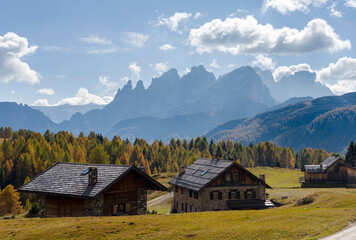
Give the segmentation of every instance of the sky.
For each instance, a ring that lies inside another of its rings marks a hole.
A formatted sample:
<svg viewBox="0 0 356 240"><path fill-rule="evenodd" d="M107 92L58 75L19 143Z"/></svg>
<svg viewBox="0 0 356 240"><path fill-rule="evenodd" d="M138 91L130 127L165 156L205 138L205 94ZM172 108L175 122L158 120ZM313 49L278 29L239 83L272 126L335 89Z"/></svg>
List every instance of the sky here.
<svg viewBox="0 0 356 240"><path fill-rule="evenodd" d="M276 81L302 70L316 72L316 80L329 88L338 95L356 90L356 53L354 49L356 45L356 0L259 0L233 1L229 0L209 1L164 0L140 1L66 1L36 1L0 0L0 101L8 101L32 105L43 106L67 104L80 105L91 103L106 104L112 100L117 90L123 87L128 80L132 80L134 87L138 80L142 80L146 88L150 85L152 78L157 77L171 68L175 68L181 76L188 73L192 66L203 65L217 77L239 67L249 65L271 70Z"/></svg>

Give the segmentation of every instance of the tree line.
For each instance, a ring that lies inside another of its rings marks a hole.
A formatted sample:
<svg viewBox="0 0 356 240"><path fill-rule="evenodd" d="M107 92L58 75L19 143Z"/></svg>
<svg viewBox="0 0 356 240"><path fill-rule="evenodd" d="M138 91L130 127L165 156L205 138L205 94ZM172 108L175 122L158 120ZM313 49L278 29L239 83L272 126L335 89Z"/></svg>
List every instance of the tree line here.
<svg viewBox="0 0 356 240"><path fill-rule="evenodd" d="M317 164L330 155L325 150L308 148L300 149L297 153L290 147L280 147L270 142L261 142L245 146L238 142L224 141L217 143L210 141L205 137L199 137L189 140L173 139L167 144L157 140L150 144L143 139L136 139L133 143L127 139L122 139L116 136L110 140L92 131L87 137L82 132L76 137L71 133L64 131L54 133L47 130L44 134L22 129L16 132L8 128L0 128L0 188L4 188L10 184L17 188L27 181L57 162L87 163L118 164L126 165L130 164L141 165L148 174L153 174L178 171L180 165L188 165L201 157L211 158L217 156L222 159L228 159L237 162L243 166L248 167L263 166L289 168L300 168L306 164Z"/></svg>

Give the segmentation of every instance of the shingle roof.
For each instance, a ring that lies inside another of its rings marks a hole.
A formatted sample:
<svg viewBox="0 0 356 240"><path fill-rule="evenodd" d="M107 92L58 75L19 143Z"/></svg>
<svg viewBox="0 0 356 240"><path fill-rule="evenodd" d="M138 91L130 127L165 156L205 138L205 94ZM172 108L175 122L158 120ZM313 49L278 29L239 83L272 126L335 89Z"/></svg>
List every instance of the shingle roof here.
<svg viewBox="0 0 356 240"><path fill-rule="evenodd" d="M322 173L324 172L332 165L341 158L338 156L331 156L327 158L324 161L317 165L303 165L305 166L301 169L309 173Z"/></svg>
<svg viewBox="0 0 356 240"><path fill-rule="evenodd" d="M189 189L195 191L199 191L203 188L208 185L227 170L234 165L238 166L241 170L253 176L256 180L260 181L269 188L272 188L263 181L248 171L244 168L233 161L212 159L200 158L186 168L183 174L179 175L179 174L172 178L168 183L172 185L178 186Z"/></svg>
<svg viewBox="0 0 356 240"><path fill-rule="evenodd" d="M134 171L146 178L147 180L156 185L157 189L166 190L166 188L134 166L115 165L95 164L60 163L57 163L52 166L34 178L26 184L20 187L18 191L58 195L88 198L93 198L108 188L129 172ZM88 175L83 175L83 172L90 167L95 167L98 171L98 182L93 186L88 186Z"/></svg>

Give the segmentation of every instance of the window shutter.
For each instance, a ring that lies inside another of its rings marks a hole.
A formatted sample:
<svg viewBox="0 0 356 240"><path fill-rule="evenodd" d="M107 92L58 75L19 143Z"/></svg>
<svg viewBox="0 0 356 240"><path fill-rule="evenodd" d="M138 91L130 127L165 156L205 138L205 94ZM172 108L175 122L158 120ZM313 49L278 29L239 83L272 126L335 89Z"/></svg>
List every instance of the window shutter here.
<svg viewBox="0 0 356 240"><path fill-rule="evenodd" d="M219 192L218 195L218 199L222 199L222 192Z"/></svg>
<svg viewBox="0 0 356 240"><path fill-rule="evenodd" d="M231 192L228 192L228 198L231 199Z"/></svg>
<svg viewBox="0 0 356 240"><path fill-rule="evenodd" d="M213 198L213 192L210 192L210 200L214 199Z"/></svg>

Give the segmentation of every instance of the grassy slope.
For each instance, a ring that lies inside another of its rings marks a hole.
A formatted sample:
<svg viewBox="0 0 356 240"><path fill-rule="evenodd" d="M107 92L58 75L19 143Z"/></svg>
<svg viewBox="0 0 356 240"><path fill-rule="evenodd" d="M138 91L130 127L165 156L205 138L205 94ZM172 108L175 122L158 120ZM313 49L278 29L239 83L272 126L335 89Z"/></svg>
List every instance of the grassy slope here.
<svg viewBox="0 0 356 240"><path fill-rule="evenodd" d="M196 239L316 239L337 232L356 219L356 190L342 188L332 189L328 188L318 189L303 189L299 188L291 189L285 189L286 186L293 187L299 187L298 178L301 172L285 169L257 168L250 170L256 174L262 172L266 174L266 180L274 189L269 191L271 197L290 205L273 209L263 210L212 212L160 215L112 217L61 218L53 219L22 219L0 220L0 239L40 239L44 238L61 239L73 238L78 239L184 239L188 238ZM316 198L313 203L298 207L294 206L295 201L307 195L312 195ZM170 177L164 177L162 183ZM164 202L162 207L168 204Z"/></svg>

